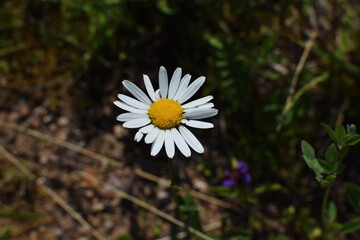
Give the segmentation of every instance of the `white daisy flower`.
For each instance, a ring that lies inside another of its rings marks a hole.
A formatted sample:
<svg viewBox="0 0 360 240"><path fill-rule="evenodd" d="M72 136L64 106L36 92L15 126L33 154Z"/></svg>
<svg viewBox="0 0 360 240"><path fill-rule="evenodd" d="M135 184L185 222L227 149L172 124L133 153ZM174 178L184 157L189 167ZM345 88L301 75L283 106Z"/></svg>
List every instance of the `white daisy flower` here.
<svg viewBox="0 0 360 240"><path fill-rule="evenodd" d="M130 81L124 80L123 85L135 98L129 97L122 94L118 94L119 101L113 103L120 108L129 112L118 115L117 120L123 122L123 127L128 128L140 128L135 136L135 141L139 142L145 136L145 143L152 144L151 149L151 155L154 156L158 154L164 144L168 158L173 158L175 151L175 145L185 157L191 157L191 152L189 146L195 151L199 153L203 153L204 149L202 145L186 126L196 128L204 129L213 128L213 124L207 122L199 121L199 119L209 118L217 114L218 110L214 108L214 104L210 102L214 96L208 96L183 104L187 101L198 91L205 81L205 77L201 76L189 85L191 76L188 74L181 78L182 70L178 67L173 74L170 83L168 81L168 76L165 68L161 66L159 72L159 89L155 92L148 76L143 74L143 77L148 96L138 87Z"/></svg>

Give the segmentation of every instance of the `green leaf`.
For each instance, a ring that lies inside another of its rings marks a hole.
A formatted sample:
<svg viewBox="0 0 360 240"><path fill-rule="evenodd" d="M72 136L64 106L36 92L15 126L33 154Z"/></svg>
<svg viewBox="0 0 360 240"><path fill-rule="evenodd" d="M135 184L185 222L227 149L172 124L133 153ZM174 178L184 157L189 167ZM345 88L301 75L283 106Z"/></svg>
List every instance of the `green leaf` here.
<svg viewBox="0 0 360 240"><path fill-rule="evenodd" d="M212 35L208 33L205 33L204 36L205 40L207 40L209 44L213 47L218 48L216 49L221 49L223 48L223 44L221 40L221 39L216 36ZM225 63L225 65L228 63L223 62L224 65Z"/></svg>
<svg viewBox="0 0 360 240"><path fill-rule="evenodd" d="M185 221L186 222L192 227L197 230L202 231L202 228L199 215L199 208L197 204L191 195L187 193L183 199L182 198L182 203L179 208L182 215Z"/></svg>
<svg viewBox="0 0 360 240"><path fill-rule="evenodd" d="M334 169L338 160L338 152L336 147L335 144L331 144L326 151L325 155L325 159L329 164L332 171L336 170Z"/></svg>
<svg viewBox="0 0 360 240"><path fill-rule="evenodd" d="M175 13L175 10L171 8L170 9L169 2L166 0L158 0L156 3L159 10L166 14L171 15Z"/></svg>
<svg viewBox="0 0 360 240"><path fill-rule="evenodd" d="M336 178L336 175L329 175L326 177L326 181L331 182Z"/></svg>
<svg viewBox="0 0 360 240"><path fill-rule="evenodd" d="M267 192L274 191L278 191L282 189L282 186L278 183L266 183L262 184L255 188L254 192L257 194L261 194Z"/></svg>
<svg viewBox="0 0 360 240"><path fill-rule="evenodd" d="M213 186L215 187L211 187L210 191L215 194L223 197L227 197L231 198L236 197L239 195L239 192L237 188L234 189L226 186Z"/></svg>
<svg viewBox="0 0 360 240"><path fill-rule="evenodd" d="M352 183L344 183L344 185L346 196L349 202L353 208L356 212L360 213L360 188L356 185Z"/></svg>
<svg viewBox="0 0 360 240"><path fill-rule="evenodd" d="M356 126L353 124L348 124L347 127L347 132L349 136L357 135L356 134Z"/></svg>
<svg viewBox="0 0 360 240"><path fill-rule="evenodd" d="M132 235L126 234L122 235L121 235L116 238L116 240L132 240L134 239L130 236Z"/></svg>
<svg viewBox="0 0 360 240"><path fill-rule="evenodd" d="M344 139L346 136L346 132L344 127L340 125L338 125L335 130L336 143L337 143L339 149L343 147L343 143Z"/></svg>
<svg viewBox="0 0 360 240"><path fill-rule="evenodd" d="M183 188L180 186L173 185L170 187L177 190L181 190Z"/></svg>
<svg viewBox="0 0 360 240"><path fill-rule="evenodd" d="M339 165L338 163L335 172L336 170L336 174L340 174L345 168L346 167L343 163L339 163Z"/></svg>
<svg viewBox="0 0 360 240"><path fill-rule="evenodd" d="M196 205L181 205L180 208L181 211L184 212L194 212L199 211L199 207Z"/></svg>
<svg viewBox="0 0 360 240"><path fill-rule="evenodd" d="M315 158L315 152L311 145L306 141L304 140L302 140L302 149L303 155L304 155L308 158L310 159Z"/></svg>
<svg viewBox="0 0 360 240"><path fill-rule="evenodd" d="M327 214L327 221L329 224L335 221L337 213L337 209L335 204L332 200L331 202L329 202Z"/></svg>
<svg viewBox="0 0 360 240"><path fill-rule="evenodd" d="M329 126L324 123L321 123L321 124L325 129L332 140L336 143L336 138L335 133Z"/></svg>
<svg viewBox="0 0 360 240"><path fill-rule="evenodd" d="M360 135L356 135L354 136L350 136L345 139L345 145L347 145L351 146L357 144L359 141L360 143Z"/></svg>
<svg viewBox="0 0 360 240"><path fill-rule="evenodd" d="M319 177L316 177L317 181L318 180L322 187L324 187L331 183L336 177L336 175L328 175L328 177L327 175L325 179L323 176Z"/></svg>
<svg viewBox="0 0 360 240"><path fill-rule="evenodd" d="M353 219L348 221L349 222L344 223L342 227L339 231L340 234L345 234L353 232L360 229L360 217L358 217Z"/></svg>
<svg viewBox="0 0 360 240"><path fill-rule="evenodd" d="M273 33L266 37L263 42L260 48L259 54L261 59L264 59L266 57L267 53L271 51L272 49L277 36L276 35L274 31Z"/></svg>
<svg viewBox="0 0 360 240"><path fill-rule="evenodd" d="M294 217L296 213L296 208L292 205L290 205L290 206L281 211L281 213L279 219L282 224L285 224L291 221Z"/></svg>
<svg viewBox="0 0 360 240"><path fill-rule="evenodd" d="M12 220L21 221L34 220L44 218L47 216L43 214L29 212L23 211L17 211L6 207L0 209L0 218L7 218Z"/></svg>
<svg viewBox="0 0 360 240"><path fill-rule="evenodd" d="M271 240L289 240L289 238L288 237L284 235L280 235L276 236L272 234L271 234L268 239Z"/></svg>
<svg viewBox="0 0 360 240"><path fill-rule="evenodd" d="M327 162L319 158L316 158L316 159L320 165L321 169L321 173L329 174L332 173L332 166Z"/></svg>
<svg viewBox="0 0 360 240"><path fill-rule="evenodd" d="M307 142L304 140L302 140L302 150L304 159L308 166L314 171L317 178L321 178L322 167L320 165L315 156L315 152L311 145Z"/></svg>
<svg viewBox="0 0 360 240"><path fill-rule="evenodd" d="M320 83L327 80L330 75L328 72L324 72L323 74L314 78L307 83L300 89L297 91L293 98L293 100L289 105L289 110L294 106L303 94L309 90L315 88L313 87Z"/></svg>
<svg viewBox="0 0 360 240"><path fill-rule="evenodd" d="M0 49L0 57L4 57L6 55L23 50L29 47L30 46L26 43L20 43L16 45L3 48Z"/></svg>
<svg viewBox="0 0 360 240"><path fill-rule="evenodd" d="M231 238L239 239L238 237L240 237L240 239L244 239L249 240L251 239L251 235L249 231L249 230L237 228L235 229L236 228L232 229L225 234L224 235L224 239L233 239Z"/></svg>

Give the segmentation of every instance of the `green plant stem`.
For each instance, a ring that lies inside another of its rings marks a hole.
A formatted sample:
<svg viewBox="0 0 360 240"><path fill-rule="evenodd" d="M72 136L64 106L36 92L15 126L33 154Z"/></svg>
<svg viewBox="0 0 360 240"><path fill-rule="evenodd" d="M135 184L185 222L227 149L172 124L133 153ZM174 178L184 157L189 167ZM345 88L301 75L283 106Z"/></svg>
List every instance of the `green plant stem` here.
<svg viewBox="0 0 360 240"><path fill-rule="evenodd" d="M329 198L331 189L333 184L333 182L330 182L327 186L324 196L322 204L321 216L322 222L322 227L324 232L326 231L327 223L327 216L328 208L327 210L328 202Z"/></svg>
<svg viewBox="0 0 360 240"><path fill-rule="evenodd" d="M180 207L179 202L177 196L178 192L178 188L175 184L175 177L173 169L173 163L172 158L168 158L168 163L170 178L170 182L171 180L170 186L172 194L172 197L176 205L177 212L181 215L180 212ZM185 230L190 236L189 226L187 221L184 221L185 226Z"/></svg>
<svg viewBox="0 0 360 240"><path fill-rule="evenodd" d="M327 226L328 204L330 194L331 190L334 180L332 180L327 186L324 196L322 204L321 217L323 231L325 234ZM342 163L345 157L344 154L344 148L338 146L338 162L341 163Z"/></svg>
<svg viewBox="0 0 360 240"><path fill-rule="evenodd" d="M176 204L177 208L179 207L178 205L177 196L177 192L175 186L175 178L173 168L173 163L172 158L168 158L168 164L170 177L170 181L171 181L170 185L172 196L173 199Z"/></svg>

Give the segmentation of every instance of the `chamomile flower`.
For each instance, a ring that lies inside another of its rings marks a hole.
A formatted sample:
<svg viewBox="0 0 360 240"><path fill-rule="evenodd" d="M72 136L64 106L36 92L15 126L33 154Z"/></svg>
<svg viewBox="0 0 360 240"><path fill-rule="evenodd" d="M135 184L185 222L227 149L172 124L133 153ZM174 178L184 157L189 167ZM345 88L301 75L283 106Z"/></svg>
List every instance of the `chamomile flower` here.
<svg viewBox="0 0 360 240"><path fill-rule="evenodd" d="M165 68L161 66L159 72L159 89L155 91L149 78L147 75L143 75L144 82L148 96L141 89L127 79L122 82L124 86L135 98L130 97L122 94L118 94L119 101L115 101L114 104L127 112L117 116L117 120L123 122L123 127L128 128L140 128L135 136L135 141L139 142L144 137L145 143L152 144L151 149L151 155L156 156L164 145L166 153L169 158L173 158L176 146L184 156L191 157L191 152L190 148L199 153L203 153L204 149L202 145L194 135L187 127L204 129L213 128L213 124L199 120L217 115L218 110L214 108L214 104L210 102L214 96L208 96L186 103L199 89L205 81L205 77L200 77L190 84L191 75L187 74L181 78L182 72L181 67L175 70L169 84L168 75Z"/></svg>

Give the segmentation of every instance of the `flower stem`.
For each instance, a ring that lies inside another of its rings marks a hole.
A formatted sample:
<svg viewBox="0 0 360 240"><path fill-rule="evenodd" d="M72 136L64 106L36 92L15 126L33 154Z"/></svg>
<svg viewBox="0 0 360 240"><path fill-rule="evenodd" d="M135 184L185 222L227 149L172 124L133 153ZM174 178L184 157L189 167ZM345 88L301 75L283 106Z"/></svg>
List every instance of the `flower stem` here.
<svg viewBox="0 0 360 240"><path fill-rule="evenodd" d="M177 213L181 215L180 213L180 209L179 200L177 196L178 196L178 188L175 184L175 177L173 169L173 165L172 158L168 158L169 171L171 183L170 185L172 194L173 201L175 202L176 206ZM185 226L185 230L190 237L190 232L189 228L188 221L184 221Z"/></svg>
<svg viewBox="0 0 360 240"><path fill-rule="evenodd" d="M324 233L326 230L327 222L327 218L328 208L327 210L328 203L330 192L333 182L330 182L327 186L324 196L322 204L321 216L322 222L322 226Z"/></svg>
<svg viewBox="0 0 360 240"><path fill-rule="evenodd" d="M177 195L177 191L175 185L175 177L173 169L173 163L172 158L168 158L168 163L170 178L170 182L171 180L170 186L172 194L172 197L174 201L176 203L177 209L179 206L178 207Z"/></svg>

